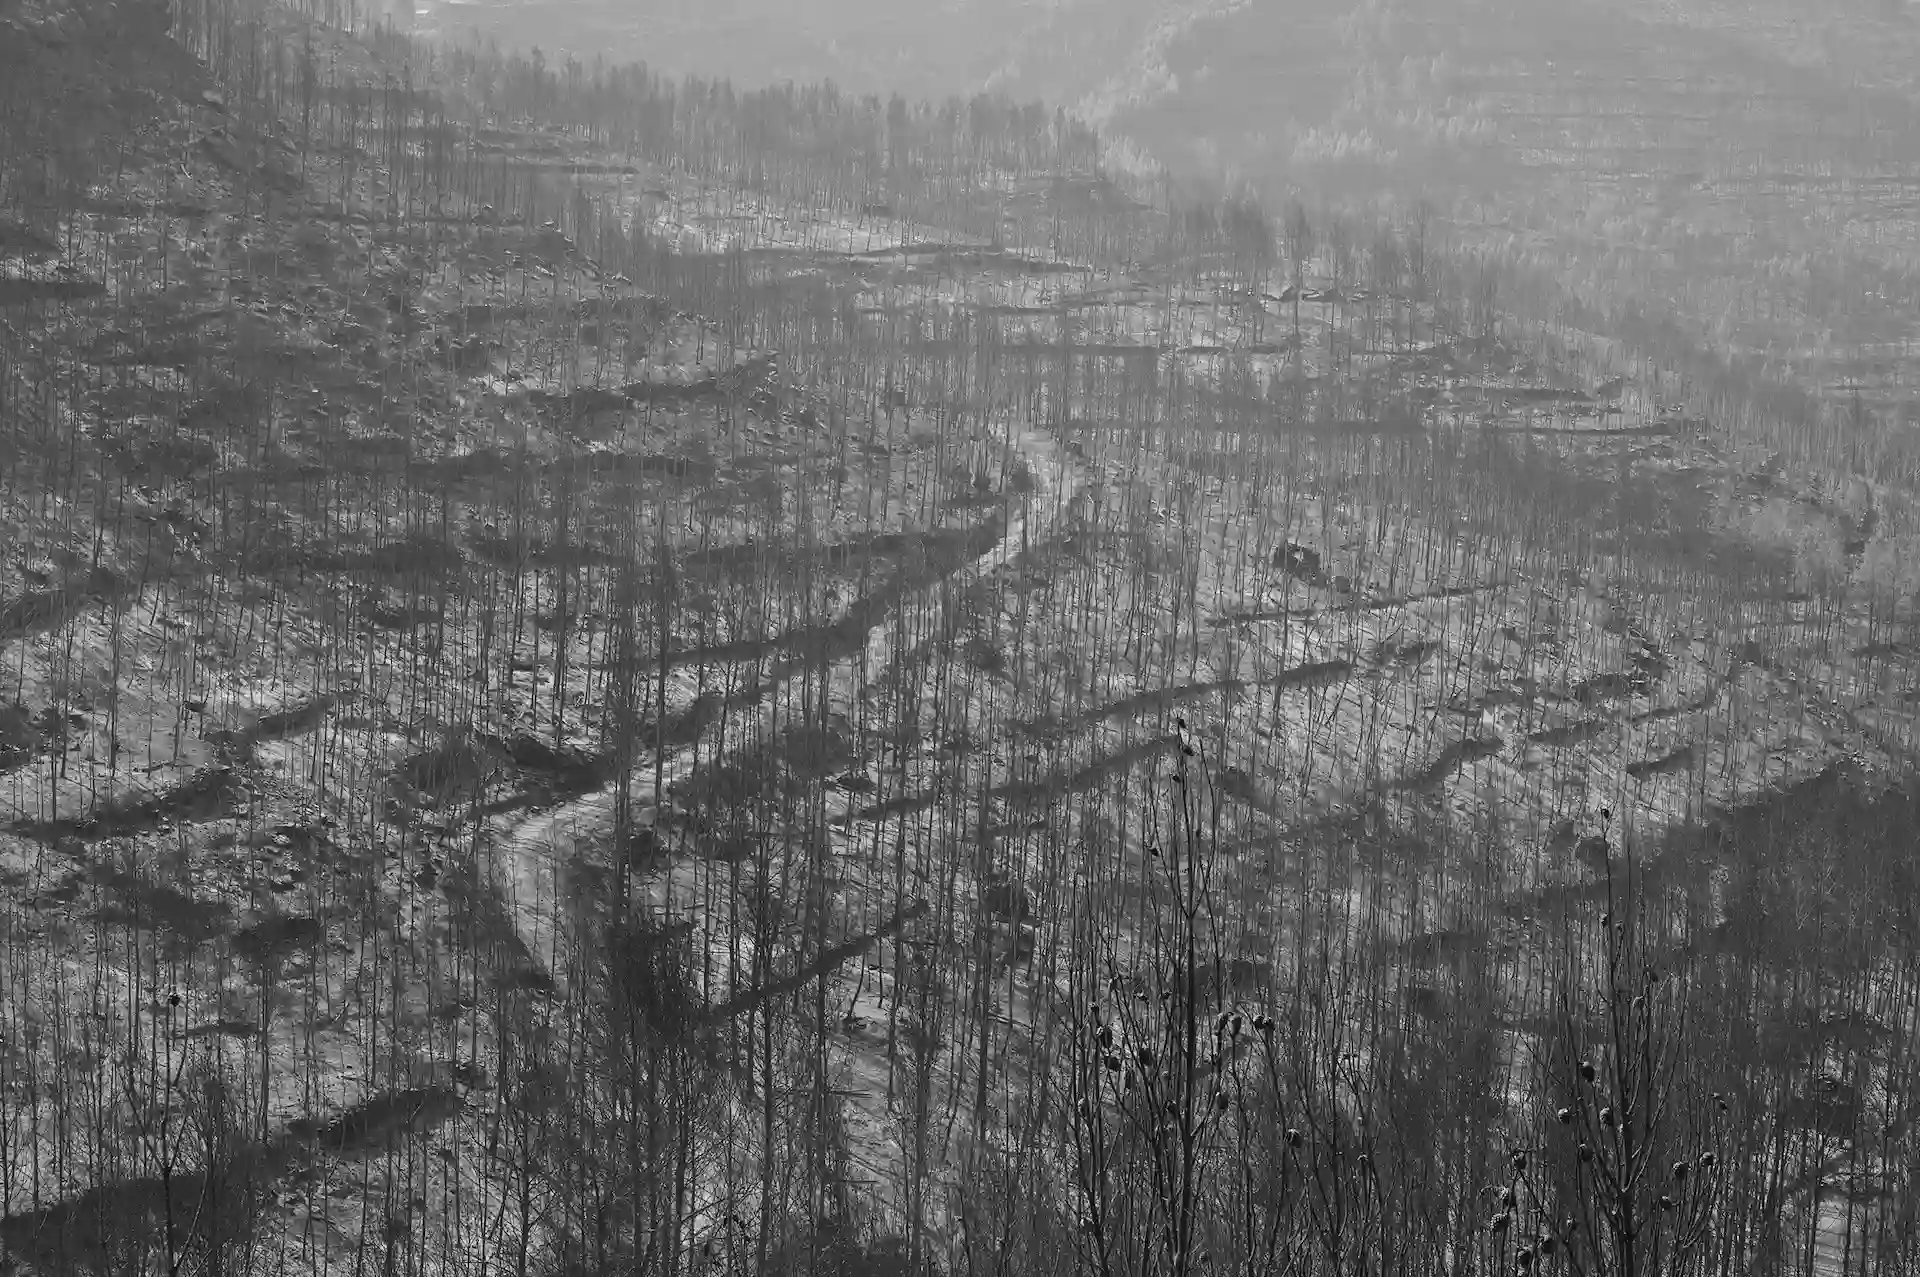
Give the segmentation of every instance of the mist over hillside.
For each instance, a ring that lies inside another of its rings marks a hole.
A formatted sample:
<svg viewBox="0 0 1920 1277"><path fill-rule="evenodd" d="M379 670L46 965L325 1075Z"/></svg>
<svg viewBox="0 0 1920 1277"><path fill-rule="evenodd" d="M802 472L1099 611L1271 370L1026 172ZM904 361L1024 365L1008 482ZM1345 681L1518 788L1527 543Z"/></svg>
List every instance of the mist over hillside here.
<svg viewBox="0 0 1920 1277"><path fill-rule="evenodd" d="M1911 402L1914 23L1899 5L1266 4L432 6L396 15L343 0L0 0L0 1271L29 1273L1024 1274L1907 1274L1920 1264L1917 1134L1920 468Z"/></svg>
<svg viewBox="0 0 1920 1277"><path fill-rule="evenodd" d="M846 92L927 99L989 91L1071 104L1131 67L1158 30L1184 26L1209 9L1183 0L962 0L906 5L870 0L828 0L802 5L750 0L665 0L640 6L585 0L530 5L510 0L420 0L413 13L395 17L421 34L497 39L519 48L540 47L551 58L642 60L666 73L730 79L740 86L831 80Z"/></svg>
<svg viewBox="0 0 1920 1277"><path fill-rule="evenodd" d="M1671 366L1696 356L1674 343L1697 347L1706 358L1752 359L1799 387L1859 389L1869 410L1907 419L1898 355L1912 343L1915 224L1911 206L1920 24L1903 5L1531 4L1367 5L1347 11L1256 4L1193 25L1168 47L1165 69L1113 98L1103 120L1178 172L1232 174L1278 196L1291 189L1368 202L1427 200L1456 225L1460 240L1527 264L1581 304L1602 309L1633 306L1676 330L1642 343L1641 356Z"/></svg>

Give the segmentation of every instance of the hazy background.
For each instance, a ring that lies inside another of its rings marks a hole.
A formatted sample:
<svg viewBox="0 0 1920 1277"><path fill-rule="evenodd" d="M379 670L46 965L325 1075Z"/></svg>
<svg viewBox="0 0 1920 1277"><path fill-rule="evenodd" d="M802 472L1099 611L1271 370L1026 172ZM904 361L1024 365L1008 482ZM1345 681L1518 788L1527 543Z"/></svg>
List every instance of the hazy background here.
<svg viewBox="0 0 1920 1277"><path fill-rule="evenodd" d="M1546 158L1529 152L1556 133L1544 95L1579 95L1591 111L1625 111L1655 131L1685 121L1752 127L1751 98L1764 94L1775 107L1805 108L1804 128L1839 114L1911 110L1920 40L1907 0L1593 0L1359 0L1355 3L1304 3L1300 0L684 0L517 2L513 0L419 0L413 18L419 31L472 32L557 58L640 60L667 73L731 78L739 87L830 78L847 91L924 98L989 91L1061 105L1143 141L1155 157L1185 171L1267 177L1333 158L1415 170L1442 158L1417 148L1442 142L1505 140L1523 168ZM1577 110L1558 116L1560 142L1578 143Z"/></svg>
<svg viewBox="0 0 1920 1277"><path fill-rule="evenodd" d="M990 90L1072 103L1149 60L1150 33L1164 23L1169 31L1220 5L1159 0L939 0L903 4L884 0L831 0L794 4L768 0L648 0L640 5L573 0L543 5L486 0L470 3L425 0L415 11L418 30L477 32L516 46L540 45L550 54L642 61L667 72L731 78L741 88L791 79L803 83L829 78L848 91L925 98Z"/></svg>
<svg viewBox="0 0 1920 1277"><path fill-rule="evenodd" d="M1582 1154L1603 1116L1730 1115L1632 1142L1641 1213L1613 1216L1616 1248L1666 1244L1641 1230L1710 1139L1727 1169L1713 1272L1896 1277L1920 1271L1920 852L1920 433L1911 373L1920 291L1920 23L1884 0L1404 0L1389 2L734 0L386 5L414 0L0 0L0 1262L44 1272L613 1272L671 1260L674 1272L1056 1274L1100 1199L1148 1253L1176 1181L1240 1254L1303 1255L1300 1272L1439 1271L1550 1229L1561 1211L1486 1217L1527 1147L1584 1212ZM1205 913L1165 905L1196 850L1218 874ZM981 91L1061 105L1099 131L1037 111L946 109ZM1657 1041L1667 1072L1580 1071L1576 1049L1642 1060ZM1215 819L1169 841L1161 812L1191 801ZM208 1202L182 1265L172 1223L196 1195Z"/></svg>
<svg viewBox="0 0 1920 1277"><path fill-rule="evenodd" d="M925 99L987 91L1063 105L1105 131L1114 166L1157 165L1186 186L1252 187L1263 195L1386 210L1428 200L1457 244L1512 255L1558 281L1580 304L1637 307L1718 358L1754 357L1813 381L1864 392L1868 406L1905 414L1893 354L1912 343L1918 196L1907 174L1920 159L1920 9L1900 0L1363 0L1349 4L1275 0L815 0L691 0L426 3L416 10L417 29L540 47L550 60L639 59L664 72L731 77L738 87L829 77L847 91Z"/></svg>

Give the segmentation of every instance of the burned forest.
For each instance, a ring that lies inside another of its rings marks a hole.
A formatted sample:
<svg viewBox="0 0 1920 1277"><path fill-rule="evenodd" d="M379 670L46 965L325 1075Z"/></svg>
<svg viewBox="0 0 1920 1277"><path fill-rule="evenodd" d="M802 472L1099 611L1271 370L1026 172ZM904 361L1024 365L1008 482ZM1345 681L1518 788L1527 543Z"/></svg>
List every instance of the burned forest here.
<svg viewBox="0 0 1920 1277"><path fill-rule="evenodd" d="M353 0L0 0L0 1274L815 1274L1331 1277L1895 1275L1920 1267L1920 790L1915 728L1920 708L1920 444L1896 374L1911 345L1860 341L1827 363L1768 356L1740 324L1836 332L1858 275L1811 272L1791 315L1754 283L1719 352L1644 298L1697 259L1616 274L1625 196L1562 258L1516 230L1574 187L1477 198L1207 179L1150 157L1184 102L1228 93L1233 64L1169 92L1103 117L987 91L931 101L793 81L771 87L437 31ZM1195 31L1265 30L1258 4Z"/></svg>

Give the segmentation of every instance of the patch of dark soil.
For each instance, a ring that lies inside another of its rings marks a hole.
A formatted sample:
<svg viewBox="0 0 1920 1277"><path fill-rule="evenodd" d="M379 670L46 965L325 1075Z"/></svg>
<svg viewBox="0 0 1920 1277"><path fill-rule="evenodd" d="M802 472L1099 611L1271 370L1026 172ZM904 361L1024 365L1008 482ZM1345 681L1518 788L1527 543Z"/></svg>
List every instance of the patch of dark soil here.
<svg viewBox="0 0 1920 1277"><path fill-rule="evenodd" d="M444 803L476 792L498 773L502 761L485 739L468 733L453 733L439 745L410 755L401 765L399 775L414 791Z"/></svg>
<svg viewBox="0 0 1920 1277"><path fill-rule="evenodd" d="M1370 437L1400 437L1416 435L1423 429L1423 420L1412 410L1389 403L1372 416L1363 418L1336 418L1330 421L1317 419L1281 426L1282 430L1312 438L1351 439ZM1248 403L1261 402L1249 399Z"/></svg>
<svg viewBox="0 0 1920 1277"><path fill-rule="evenodd" d="M286 1172L289 1159L273 1150L254 1148L224 1160L215 1171L184 1170L167 1177L143 1177L110 1183L53 1206L0 1219L0 1247L45 1273L130 1273L147 1271L156 1253L166 1255L169 1236L183 1271L239 1270L251 1234L270 1205L273 1185Z"/></svg>
<svg viewBox="0 0 1920 1277"><path fill-rule="evenodd" d="M536 414L549 424L573 427L602 414L625 412L631 402L627 395L617 390L586 387L566 393L552 393L540 390L529 391L528 399Z"/></svg>
<svg viewBox="0 0 1920 1277"><path fill-rule="evenodd" d="M1355 667L1353 661L1342 659L1307 663L1294 667L1263 681L1263 685L1273 686L1277 692L1293 688L1329 686L1343 681L1353 673Z"/></svg>
<svg viewBox="0 0 1920 1277"><path fill-rule="evenodd" d="M1178 736L1166 735L1147 739L1127 748L1109 753L1095 760L1068 776L1006 783L993 791L993 796L1004 799L1011 805L1042 803L1051 798L1070 795L1094 788L1157 757L1174 751L1181 745Z"/></svg>
<svg viewBox="0 0 1920 1277"><path fill-rule="evenodd" d="M1588 705L1607 700L1629 699L1650 692L1657 680L1647 671L1637 668L1631 671L1609 671L1600 673L1583 680L1572 689L1571 698L1578 703Z"/></svg>
<svg viewBox="0 0 1920 1277"><path fill-rule="evenodd" d="M1606 437L1646 437L1669 436L1677 433L1676 427L1668 424L1630 427L1573 427L1482 425L1481 429L1489 433L1543 436L1553 435L1597 438Z"/></svg>
<svg viewBox="0 0 1920 1277"><path fill-rule="evenodd" d="M1036 276L1045 276L1076 273L1080 268L1070 263L1034 257L1003 248L980 248L969 246L956 246L934 242L902 245L897 255L918 259L913 264L921 269L944 273L953 269Z"/></svg>
<svg viewBox="0 0 1920 1277"><path fill-rule="evenodd" d="M1616 723L1607 719L1590 719L1536 731L1528 735L1528 741L1551 747L1560 747L1590 740L1614 728Z"/></svg>
<svg viewBox="0 0 1920 1277"><path fill-rule="evenodd" d="M1212 628L1225 628L1237 625L1247 625L1264 622L1294 620L1309 620L1318 615L1318 610L1313 608L1295 609L1283 608L1251 609L1219 614L1209 618L1208 623Z"/></svg>
<svg viewBox="0 0 1920 1277"><path fill-rule="evenodd" d="M1403 779L1400 783L1403 788L1428 789L1437 786L1460 769L1482 759L1497 755L1504 747L1504 741L1498 738L1468 737L1450 744L1430 763L1413 776Z"/></svg>
<svg viewBox="0 0 1920 1277"><path fill-rule="evenodd" d="M189 202L171 202L161 201L152 203L109 197L90 196L82 199L77 206L83 211L105 216L124 217L143 217L155 215L181 220L197 220L209 217L212 211L208 206Z"/></svg>
<svg viewBox="0 0 1920 1277"><path fill-rule="evenodd" d="M513 792L480 804L478 814L488 818L525 810L536 809L595 790L611 780L618 762L614 755L568 748L555 748L548 742L524 733L509 737L481 734L476 735L500 762L520 770L522 779ZM698 696L686 709L670 717L664 733L657 733L651 720L643 721L635 728L635 739L650 749L662 737L668 749L693 743L719 710L723 699L716 695ZM756 697L746 691L732 700L733 705L751 704Z"/></svg>
<svg viewBox="0 0 1920 1277"><path fill-rule="evenodd" d="M881 943L901 933L912 923L931 911L928 902L921 900L904 907L872 931L819 951L794 971L768 980L761 985L736 992L723 1003L700 1008L691 1027L708 1028L721 1026L772 1000L795 992L849 961L858 959ZM692 923L680 925L690 930Z"/></svg>
<svg viewBox="0 0 1920 1277"><path fill-rule="evenodd" d="M388 1149L400 1136L430 1130L450 1120L462 1107L458 1093L452 1087L432 1086L402 1090L378 1096L348 1110L336 1119L316 1127L308 1123L289 1130L296 1134L308 1134L321 1148L339 1155L357 1155Z"/></svg>
<svg viewBox="0 0 1920 1277"><path fill-rule="evenodd" d="M920 541L924 552L916 572L903 572L877 590L852 600L840 618L817 625L800 627L777 636L680 650L669 657L674 666L708 663L747 663L772 659L779 662L770 673L774 682L803 669L857 654L865 649L868 635L911 588L949 576L964 563L989 551L1003 533L1004 517L978 523L964 532L936 533Z"/></svg>
<svg viewBox="0 0 1920 1277"><path fill-rule="evenodd" d="M561 159L510 159L504 162L504 167L514 170L573 176L639 176L644 171L632 165L598 162L572 161Z"/></svg>
<svg viewBox="0 0 1920 1277"><path fill-rule="evenodd" d="M88 871L83 868L71 870L61 876L59 880L31 899L30 907L37 910L62 907L73 904L82 894L89 876Z"/></svg>
<svg viewBox="0 0 1920 1277"><path fill-rule="evenodd" d="M974 637L963 646L968 667L991 676L1000 676L1007 670L1009 663L1005 653L991 639L984 637Z"/></svg>
<svg viewBox="0 0 1920 1277"><path fill-rule="evenodd" d="M469 376L485 372L490 368L498 348L483 337L476 336L448 344L443 337L435 337L435 359L440 365L457 374Z"/></svg>
<svg viewBox="0 0 1920 1277"><path fill-rule="evenodd" d="M440 580L457 573L463 563L457 548L437 538L420 537L372 548L311 551L303 555L305 566L314 571L372 575L391 578Z"/></svg>
<svg viewBox="0 0 1920 1277"><path fill-rule="evenodd" d="M1833 1046L1858 1055L1867 1055L1894 1045L1898 1035L1893 1027L1884 1021L1864 1012L1850 1011L1825 1017L1812 1027L1810 1035L1815 1046Z"/></svg>
<svg viewBox="0 0 1920 1277"><path fill-rule="evenodd" d="M613 882L613 873L623 871L639 877L650 874L668 862L672 852L657 825L638 825L614 832L609 866L590 864L585 857L577 856L571 869L576 881L592 885L596 897L605 897ZM709 860L752 859L753 844L750 838L707 835L697 840L699 853Z"/></svg>
<svg viewBox="0 0 1920 1277"><path fill-rule="evenodd" d="M594 321L614 320L650 326L657 325L674 314L671 304L659 297L644 294L614 298L594 298L571 303L549 301L514 303L469 303L449 319L453 329L463 335L478 332L509 321L536 317L545 322L553 322L556 317Z"/></svg>
<svg viewBox="0 0 1920 1277"><path fill-rule="evenodd" d="M220 1037L242 1040L253 1040L264 1036L260 1025L246 1021L236 1020L220 1020L215 1022L186 1029L177 1034L181 1040L197 1040L205 1038Z"/></svg>
<svg viewBox="0 0 1920 1277"><path fill-rule="evenodd" d="M146 367L185 370L200 362L207 353L207 349L198 343L190 341L145 343L128 349L83 355L85 363L102 368L135 368Z"/></svg>
<svg viewBox="0 0 1920 1277"><path fill-rule="evenodd" d="M524 773L529 773L551 792L564 794L583 793L596 788L611 776L612 760L605 755L553 745L529 733L524 732L509 736L483 734L478 737Z"/></svg>
<svg viewBox="0 0 1920 1277"><path fill-rule="evenodd" d="M949 512L963 513L991 507L1001 504L1005 499L1002 495L989 491L978 491L952 497L945 502L943 508Z"/></svg>
<svg viewBox="0 0 1920 1277"><path fill-rule="evenodd" d="M1405 1004L1409 1012L1418 1018L1430 1021L1450 1020L1454 1010L1452 997L1444 990L1428 985L1409 985L1403 991Z"/></svg>
<svg viewBox="0 0 1920 1277"><path fill-rule="evenodd" d="M1879 518L1877 509L1869 508L1855 520L1841 516L1848 530L1848 534L1843 544L1843 550L1853 567L1857 568L1878 527Z"/></svg>
<svg viewBox="0 0 1920 1277"><path fill-rule="evenodd" d="M569 144L561 138L535 131L487 126L477 129L474 135L479 150L488 153L513 154L521 153L558 155L566 153Z"/></svg>
<svg viewBox="0 0 1920 1277"><path fill-rule="evenodd" d="M804 725L790 729L780 736L777 747L778 755L791 774L815 781L841 771L855 761L853 740L848 733L827 726Z"/></svg>
<svg viewBox="0 0 1920 1277"><path fill-rule="evenodd" d="M790 562L793 551L791 546L747 542L708 547L687 553L679 560L684 568L694 571L716 571L726 573L738 572L744 569L759 569L784 565Z"/></svg>
<svg viewBox="0 0 1920 1277"><path fill-rule="evenodd" d="M1604 834L1590 834L1579 839L1572 850L1575 860L1598 876L1605 877L1612 867L1612 845Z"/></svg>
<svg viewBox="0 0 1920 1277"><path fill-rule="evenodd" d="M35 279L0 276L0 308L28 306L38 302L59 302L80 300L102 296L107 291L103 282L85 279Z"/></svg>
<svg viewBox="0 0 1920 1277"><path fill-rule="evenodd" d="M1610 887L1604 872L1600 871L1592 878L1570 884L1559 883L1532 891L1520 892L1501 900L1498 906L1500 914L1506 919L1531 925L1541 917L1571 917L1588 910L1604 909L1608 903Z"/></svg>
<svg viewBox="0 0 1920 1277"><path fill-rule="evenodd" d="M988 882L981 890L981 905L989 916L1016 924L1032 916L1032 906L1030 896L1025 887L1017 883L1001 880Z"/></svg>
<svg viewBox="0 0 1920 1277"><path fill-rule="evenodd" d="M809 546L778 545L752 542L714 546L690 552L680 560L687 569L731 572L785 569L802 560L840 571L855 569L875 559L897 559L919 553L933 563L942 563L964 554L973 534L963 530L923 532L884 531L839 543ZM1000 523L996 520L983 524L999 536ZM988 504L1002 505L1002 498L994 497Z"/></svg>
<svg viewBox="0 0 1920 1277"><path fill-rule="evenodd" d="M1082 712L1075 720L1082 726L1104 721L1133 717L1141 714L1163 710L1185 702L1218 693L1241 691L1246 685L1242 679L1221 679L1144 692Z"/></svg>
<svg viewBox="0 0 1920 1277"><path fill-rule="evenodd" d="M1228 987L1236 996L1248 996L1273 988L1274 974L1272 963L1263 959L1244 957L1233 958L1227 965L1225 974Z"/></svg>
<svg viewBox="0 0 1920 1277"><path fill-rule="evenodd" d="M530 808L538 808L598 789L612 778L613 758L581 749L559 749L537 736L523 732L517 735L475 734L493 756L521 773L515 792L480 806L483 816L497 816ZM642 727L641 738L653 742L651 728Z"/></svg>
<svg viewBox="0 0 1920 1277"><path fill-rule="evenodd" d="M1338 613L1362 613L1393 610L1422 602L1455 598L1490 592L1497 587L1493 584L1444 587L1423 593L1352 600L1335 606L1329 610Z"/></svg>
<svg viewBox="0 0 1920 1277"><path fill-rule="evenodd" d="M1911 830L1920 822L1920 789L1882 785L1851 763L1839 759L1802 781L1781 787L1732 808L1715 811L1707 825L1712 842L1744 862L1771 864L1799 858L1791 854L1810 845L1854 849L1869 858L1879 849L1897 845L1903 851L1917 850L1911 842Z"/></svg>
<svg viewBox="0 0 1920 1277"><path fill-rule="evenodd" d="M1690 743L1657 758L1627 763L1625 770L1628 776L1639 779L1686 770L1692 766L1696 757L1695 746Z"/></svg>
<svg viewBox="0 0 1920 1277"><path fill-rule="evenodd" d="M167 936L188 952L228 932L232 913L223 902L199 899L180 890L125 869L106 867L94 872L94 880L111 898L94 913L95 920L109 924L124 925Z"/></svg>
<svg viewBox="0 0 1920 1277"><path fill-rule="evenodd" d="M1670 657L1657 643L1629 624L1628 632L1635 642L1635 650L1629 655L1629 661L1635 672L1654 682L1658 681L1671 673L1672 665Z"/></svg>
<svg viewBox="0 0 1920 1277"><path fill-rule="evenodd" d="M88 816L41 822L22 822L14 826L22 835L48 841L71 835L88 842L146 832L168 823L200 823L229 815L239 809L244 796L238 777L230 766L220 765L200 770L175 787L155 794L135 794L109 802Z"/></svg>
<svg viewBox="0 0 1920 1277"><path fill-rule="evenodd" d="M553 979L529 951L504 906L501 895L474 874L472 864L451 860L438 882L452 909L454 921L476 952L483 955L487 979L500 989L551 992L555 986Z"/></svg>
<svg viewBox="0 0 1920 1277"><path fill-rule="evenodd" d="M545 468L551 474L570 472L577 477L605 478L642 475L664 476L695 483L711 483L717 474L717 466L709 460L655 453L643 454L612 450L590 450L549 462Z"/></svg>
<svg viewBox="0 0 1920 1277"><path fill-rule="evenodd" d="M262 715L251 725L243 729L220 731L210 734L208 738L211 742L229 749L242 757L258 742L287 738L315 730L322 724L338 703L333 695L323 695Z"/></svg>
<svg viewBox="0 0 1920 1277"><path fill-rule="evenodd" d="M1403 952L1407 961L1420 967L1433 967L1455 963L1487 943L1487 934L1481 930L1454 929L1430 932L1410 938L1404 943Z"/></svg>
<svg viewBox="0 0 1920 1277"><path fill-rule="evenodd" d="M1784 1123L1818 1132L1831 1139L1852 1140L1858 1135L1866 1110L1857 1088L1837 1078L1823 1075L1813 1078L1800 1094L1790 1097L1780 1114Z"/></svg>
<svg viewBox="0 0 1920 1277"><path fill-rule="evenodd" d="M1420 665L1429 657L1440 650L1441 644L1436 641L1420 640L1406 643L1384 642L1374 652L1375 663L1402 668L1411 668Z"/></svg>
<svg viewBox="0 0 1920 1277"><path fill-rule="evenodd" d="M30 591L0 605L0 641L14 640L45 632L57 626L73 609L75 601L67 591L60 590Z"/></svg>
<svg viewBox="0 0 1920 1277"><path fill-rule="evenodd" d="M53 237L34 227L9 219L0 219L0 258L10 257L34 259L58 256L61 251L60 245Z"/></svg>
<svg viewBox="0 0 1920 1277"><path fill-rule="evenodd" d="M180 432L175 437L163 439L141 434L103 435L99 443L102 460L130 477L151 483L155 481L190 480L212 471L219 463L219 452L211 442ZM180 522L186 512L169 510L170 522Z"/></svg>
<svg viewBox="0 0 1920 1277"><path fill-rule="evenodd" d="M762 745L744 750L714 765L697 769L682 782L675 793L676 800L690 808L726 809L735 806L746 810L779 793L803 793L806 787L801 778L793 776L783 764L778 751L771 745Z"/></svg>
<svg viewBox="0 0 1920 1277"><path fill-rule="evenodd" d="M1290 542L1274 550L1272 557L1272 567L1309 584L1319 585L1324 582L1324 569L1321 553L1309 547Z"/></svg>
<svg viewBox="0 0 1920 1277"><path fill-rule="evenodd" d="M1214 776L1214 787L1222 795L1245 804L1254 810L1274 819L1282 818L1281 808L1245 769L1235 766L1223 766Z"/></svg>
<svg viewBox="0 0 1920 1277"><path fill-rule="evenodd" d="M705 1009L694 986L690 968L690 924L680 923L658 925L635 919L618 925L610 939L609 974L612 994L620 1006L653 1031L671 1039L679 1038L696 1023Z"/></svg>
<svg viewBox="0 0 1920 1277"><path fill-rule="evenodd" d="M1643 877L1650 889L1677 882L1704 892L1703 874L1712 867L1726 866L1738 891L1724 902L1725 920L1700 940L1708 949L1741 956L1774 969L1785 969L1826 942L1818 915L1808 904L1844 889L1880 925L1903 931L1920 926L1920 846L1911 833L1920 820L1920 785L1908 779L1895 784L1849 760L1839 758L1809 777L1771 790L1667 833L1646 863Z"/></svg>
<svg viewBox="0 0 1920 1277"><path fill-rule="evenodd" d="M57 716L31 714L23 703L0 704L0 771L21 765L50 748L55 738L42 720L50 718L55 725L64 725Z"/></svg>
<svg viewBox="0 0 1920 1277"><path fill-rule="evenodd" d="M1692 700L1673 705L1659 707L1631 715L1627 718L1630 723L1639 724L1662 721L1704 711L1712 707L1719 698L1720 690L1719 686L1709 686L1702 694Z"/></svg>
<svg viewBox="0 0 1920 1277"><path fill-rule="evenodd" d="M727 384L715 375L686 382L663 382L639 381L625 384L617 390L627 404L696 404L724 398L727 393Z"/></svg>
<svg viewBox="0 0 1920 1277"><path fill-rule="evenodd" d="M790 635L764 639L746 639L685 649L670 653L669 660L671 666L744 664L763 661L783 651Z"/></svg>
<svg viewBox="0 0 1920 1277"><path fill-rule="evenodd" d="M1146 367L1156 364L1162 352L1160 345L1134 342L1074 343L1064 348L1059 343L1034 340L1009 342L996 347L996 354L1007 362L1023 366L1040 366L1062 360L1072 366L1096 360L1118 360ZM961 342L951 339L933 339L913 343L909 348L915 355L938 358L951 355L966 348Z"/></svg>
<svg viewBox="0 0 1920 1277"><path fill-rule="evenodd" d="M368 623L380 629L395 632L408 632L424 626L432 626L438 618L438 609L424 607L391 606L382 601L374 600L366 605L363 614Z"/></svg>
<svg viewBox="0 0 1920 1277"><path fill-rule="evenodd" d="M895 815L910 815L930 809L938 802L937 797L932 795L905 795L875 804L850 812L840 819L843 825L884 820Z"/></svg>
<svg viewBox="0 0 1920 1277"><path fill-rule="evenodd" d="M310 949L325 939L325 927L318 919L299 915L277 915L264 918L240 930L233 937L233 948L244 957L262 967L277 965L293 954L303 949Z"/></svg>
<svg viewBox="0 0 1920 1277"><path fill-rule="evenodd" d="M618 565L625 558L609 546L592 541L570 540L556 544L537 537L510 537L494 532L483 532L473 538L470 544L477 557L498 567L507 568L535 567L563 569Z"/></svg>

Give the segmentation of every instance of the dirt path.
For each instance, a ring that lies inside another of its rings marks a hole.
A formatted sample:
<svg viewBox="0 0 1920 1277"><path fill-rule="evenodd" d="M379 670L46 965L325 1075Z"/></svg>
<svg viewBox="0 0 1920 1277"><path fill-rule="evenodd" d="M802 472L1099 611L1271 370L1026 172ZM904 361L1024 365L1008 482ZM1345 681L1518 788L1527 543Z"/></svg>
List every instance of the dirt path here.
<svg viewBox="0 0 1920 1277"><path fill-rule="evenodd" d="M617 784L612 784L529 818L495 820L487 844L499 890L519 938L541 969L563 988L567 968L560 922L568 913L567 867L575 842L604 836L612 825ZM1084 483L1076 464L1045 432L1030 429L1013 440L1034 478L1034 486L1011 512L1002 536L990 549L966 565L978 573L992 572L1009 564L1027 544L1045 539ZM828 665L827 672L850 672L855 661L863 661L867 676L875 676L899 656L901 628L894 624L898 609L888 612L870 629L865 651ZM690 776L700 752L690 743L670 754L659 771L663 787L670 789ZM926 606L922 633L938 632L942 577L917 591ZM764 730L772 727L779 692L800 670L766 686L756 708ZM634 797L642 802L654 801L655 762L647 757L632 775ZM833 790L827 800L829 819L844 816L850 797ZM742 739L752 739L759 733L735 717L730 723Z"/></svg>

